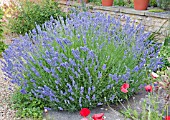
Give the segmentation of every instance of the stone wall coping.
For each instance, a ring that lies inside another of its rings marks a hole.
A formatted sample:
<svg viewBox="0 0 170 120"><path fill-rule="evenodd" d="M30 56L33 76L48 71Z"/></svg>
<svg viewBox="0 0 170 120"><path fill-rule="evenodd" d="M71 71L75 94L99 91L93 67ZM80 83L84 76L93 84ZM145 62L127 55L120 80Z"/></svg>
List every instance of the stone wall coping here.
<svg viewBox="0 0 170 120"><path fill-rule="evenodd" d="M103 6L96 6L90 3L86 4L87 7L91 7L95 10L100 10L112 12L123 13L127 14L131 14L143 16L154 17L168 19L170 19L170 11L160 12L161 13L150 12L147 10L139 11L141 10L135 10L132 8L123 7L115 6L111 6L107 7ZM76 1L67 1L57 0L58 3L64 5L77 6L82 5Z"/></svg>

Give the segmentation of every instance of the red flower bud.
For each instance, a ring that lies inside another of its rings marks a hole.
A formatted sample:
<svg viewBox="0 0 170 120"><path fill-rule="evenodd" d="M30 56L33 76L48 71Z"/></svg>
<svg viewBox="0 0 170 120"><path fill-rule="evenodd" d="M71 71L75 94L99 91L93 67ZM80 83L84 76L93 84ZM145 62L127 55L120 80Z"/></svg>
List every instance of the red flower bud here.
<svg viewBox="0 0 170 120"><path fill-rule="evenodd" d="M152 92L152 86L150 85L149 85L145 86L146 93L147 92Z"/></svg>

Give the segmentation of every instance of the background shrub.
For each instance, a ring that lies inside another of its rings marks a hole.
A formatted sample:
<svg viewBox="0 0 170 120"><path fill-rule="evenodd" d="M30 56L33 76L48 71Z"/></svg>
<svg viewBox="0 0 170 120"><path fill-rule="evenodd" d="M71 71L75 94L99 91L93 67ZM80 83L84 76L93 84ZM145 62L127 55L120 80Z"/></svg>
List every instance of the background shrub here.
<svg viewBox="0 0 170 120"><path fill-rule="evenodd" d="M14 40L14 41L5 52L3 56L6 62L3 62L3 71L6 72L6 76L11 78L11 82L21 86L21 93L26 94L32 94L37 98L49 103L47 107L59 110L64 110L73 111L81 109L83 107L87 107L92 108L107 102L110 103L116 102L117 98L123 99L127 96L120 91L120 86L126 82L130 84L128 95L129 96L138 91L142 84L148 82L147 78L150 70L156 70L162 63L161 58L157 57L160 46L157 44L152 44L152 42L148 40L149 33L144 33L144 28L139 24L135 29L134 25L130 25L130 18L122 18L126 19L126 23L122 27L120 19L117 20L109 16L107 17L100 13L81 12L77 14L71 14L64 22L64 18L60 17L60 21L51 18L50 21L42 25L42 28L47 31L42 31L40 26L33 30L30 37L27 33L26 35Z"/></svg>
<svg viewBox="0 0 170 120"><path fill-rule="evenodd" d="M4 42L0 40L0 57L2 57L2 52L4 52L4 51L7 47L7 46Z"/></svg>
<svg viewBox="0 0 170 120"><path fill-rule="evenodd" d="M161 48L159 56L163 58L163 62L164 64L162 66L162 70L164 70L168 68L166 67L170 67L170 51L169 53L170 49L170 36L167 36L165 39L163 46Z"/></svg>
<svg viewBox="0 0 170 120"><path fill-rule="evenodd" d="M3 35L2 36L3 32L3 29L2 26L3 28L2 24L3 12L1 8L0 9L0 39L1 39Z"/></svg>
<svg viewBox="0 0 170 120"><path fill-rule="evenodd" d="M168 10L170 10L170 1L168 0L157 0L157 4L160 8Z"/></svg>
<svg viewBox="0 0 170 120"><path fill-rule="evenodd" d="M3 13L2 9L0 9L0 57L2 57L2 53L5 49L6 47L7 49L7 45L5 45L5 43L1 40L3 37L3 27L2 23Z"/></svg>
<svg viewBox="0 0 170 120"><path fill-rule="evenodd" d="M149 2L150 6L155 7L157 6L157 4L156 0L150 0Z"/></svg>
<svg viewBox="0 0 170 120"><path fill-rule="evenodd" d="M46 21L50 19L51 15L52 16L55 18L60 15L64 17L65 15L65 13L61 12L57 2L56 2L53 0L40 0L37 2L31 2L28 0L24 0L26 1L20 1L20 7L19 5L17 9L18 9L15 13L19 14L17 15L13 15L15 16L10 19L9 20L9 27L11 30L11 32L14 32L18 34L24 34L30 30L32 30L36 25L37 24L41 25L42 24Z"/></svg>

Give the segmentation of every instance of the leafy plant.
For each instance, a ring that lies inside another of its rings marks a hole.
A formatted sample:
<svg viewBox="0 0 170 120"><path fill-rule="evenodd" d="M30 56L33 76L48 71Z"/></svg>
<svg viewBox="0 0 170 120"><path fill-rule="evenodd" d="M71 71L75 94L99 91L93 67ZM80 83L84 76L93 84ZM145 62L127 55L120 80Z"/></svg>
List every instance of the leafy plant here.
<svg viewBox="0 0 170 120"><path fill-rule="evenodd" d="M7 49L7 45L4 45L6 44L2 41L1 40L3 36L3 28L2 24L3 12L1 8L0 9L0 57L2 57L2 53L5 49L6 47Z"/></svg>
<svg viewBox="0 0 170 120"><path fill-rule="evenodd" d="M16 115L16 117L25 118L31 118L42 119L42 115L45 103L44 105L44 102L43 104L41 100L36 98L31 94L23 94L18 90L12 95L11 102L12 106L11 107L16 110L17 110Z"/></svg>
<svg viewBox="0 0 170 120"><path fill-rule="evenodd" d="M166 104L170 104L170 72L168 68L167 70L163 71L166 73L162 74L162 75L160 80L158 81L157 82L157 86L155 90L155 91L158 95L159 93L162 98L164 98ZM160 93L160 89L164 90L163 91L163 92L161 95Z"/></svg>
<svg viewBox="0 0 170 120"><path fill-rule="evenodd" d="M43 31L40 26L33 30L30 36L27 34L15 40L5 52L4 56L5 62L1 61L3 65L3 71L6 72L6 76L10 78L12 83L19 85L23 94L32 93L35 97L40 99L43 101L48 102L48 107L59 110L64 110L73 111L78 110L84 107L92 108L107 103L105 102L112 103L116 101L116 98L125 99L124 93L120 92L120 86L127 81L131 86L128 90L128 97L132 95L139 90L139 86L145 83L147 77L146 72L150 70L155 71L162 63L161 58L157 57L159 50L154 48L159 48L159 44L151 45L153 43L147 41L150 33L145 33L143 28L140 24L136 28L132 25L130 25L130 18L126 18L126 22L122 27L120 20L117 20L109 16L107 18L104 14L100 13L81 12L70 14L70 17L65 20L61 16L59 21L51 17L50 21L46 22L42 25ZM113 92L113 85L116 92Z"/></svg>
<svg viewBox="0 0 170 120"><path fill-rule="evenodd" d="M164 12L164 10L162 9L150 9L147 11L152 12Z"/></svg>
<svg viewBox="0 0 170 120"><path fill-rule="evenodd" d="M101 0L89 0L89 2L91 2L95 4L96 5L101 5Z"/></svg>
<svg viewBox="0 0 170 120"><path fill-rule="evenodd" d="M162 120L162 119L164 116L164 111L165 109L162 110L162 113L157 112L159 111L158 107L159 103L156 101L158 101L156 96L155 98L155 95L149 95L150 97L149 96L149 101L146 101L146 99L143 99L143 101L141 101L141 111L139 112L136 110L132 109L130 105L124 110L121 111L121 113L125 115L126 118L131 118L133 120ZM139 107L139 104L138 105Z"/></svg>
<svg viewBox="0 0 170 120"><path fill-rule="evenodd" d="M167 10L165 9L170 10L170 1L168 0L158 0L157 3L157 5L161 8Z"/></svg>
<svg viewBox="0 0 170 120"><path fill-rule="evenodd" d="M159 56L163 58L163 63L164 63L162 67L162 71L163 70L167 69L167 67L170 67L170 59L169 61L170 57L170 51L169 53L170 49L170 36L168 36L167 38L166 36L163 46L161 48L159 55Z"/></svg>
<svg viewBox="0 0 170 120"><path fill-rule="evenodd" d="M155 7L157 6L157 4L156 0L150 0L149 2L150 6Z"/></svg>
<svg viewBox="0 0 170 120"><path fill-rule="evenodd" d="M121 6L125 6L127 3L126 4L124 0L114 0L114 5Z"/></svg>
<svg viewBox="0 0 170 120"><path fill-rule="evenodd" d="M7 47L7 45L2 41L0 41L0 57L2 57L2 52L4 52Z"/></svg>
<svg viewBox="0 0 170 120"><path fill-rule="evenodd" d="M10 28L9 30L8 23L9 21L7 20L12 19L15 17L17 17L18 13L17 8L17 3L11 0L10 0L9 4L5 4L4 2L3 6L1 6L2 9L4 13L3 20L6 24L3 24L3 27L4 33L8 33L6 34L10 33Z"/></svg>
<svg viewBox="0 0 170 120"><path fill-rule="evenodd" d="M27 0L24 1L20 1L20 6L18 6L17 11L18 15L13 17L10 19L9 20L9 27L11 30L11 32L14 32L18 34L24 34L30 30L33 30L31 29L35 28L36 24L40 25L44 23L45 21L49 20L52 15L55 19L56 18L60 15L64 17L65 15L65 13L61 12L60 7L59 9L58 3L52 0L39 0L39 2L31 2Z"/></svg>
<svg viewBox="0 0 170 120"><path fill-rule="evenodd" d="M2 36L3 32L3 29L2 26L3 28L2 24L3 12L1 8L0 9L0 39L1 39L3 35Z"/></svg>

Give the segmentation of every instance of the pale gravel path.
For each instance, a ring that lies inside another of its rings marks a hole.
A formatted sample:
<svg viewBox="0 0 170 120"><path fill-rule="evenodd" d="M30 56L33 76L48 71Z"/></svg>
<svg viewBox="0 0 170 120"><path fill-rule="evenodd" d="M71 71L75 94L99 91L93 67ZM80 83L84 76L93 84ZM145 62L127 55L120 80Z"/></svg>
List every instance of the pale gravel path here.
<svg viewBox="0 0 170 120"><path fill-rule="evenodd" d="M0 120L15 120L14 115L15 117L15 111L10 109L9 102L11 95L12 91L11 91L7 88L9 88L9 81L6 81L5 82L3 73L1 69L2 66L0 62Z"/></svg>

